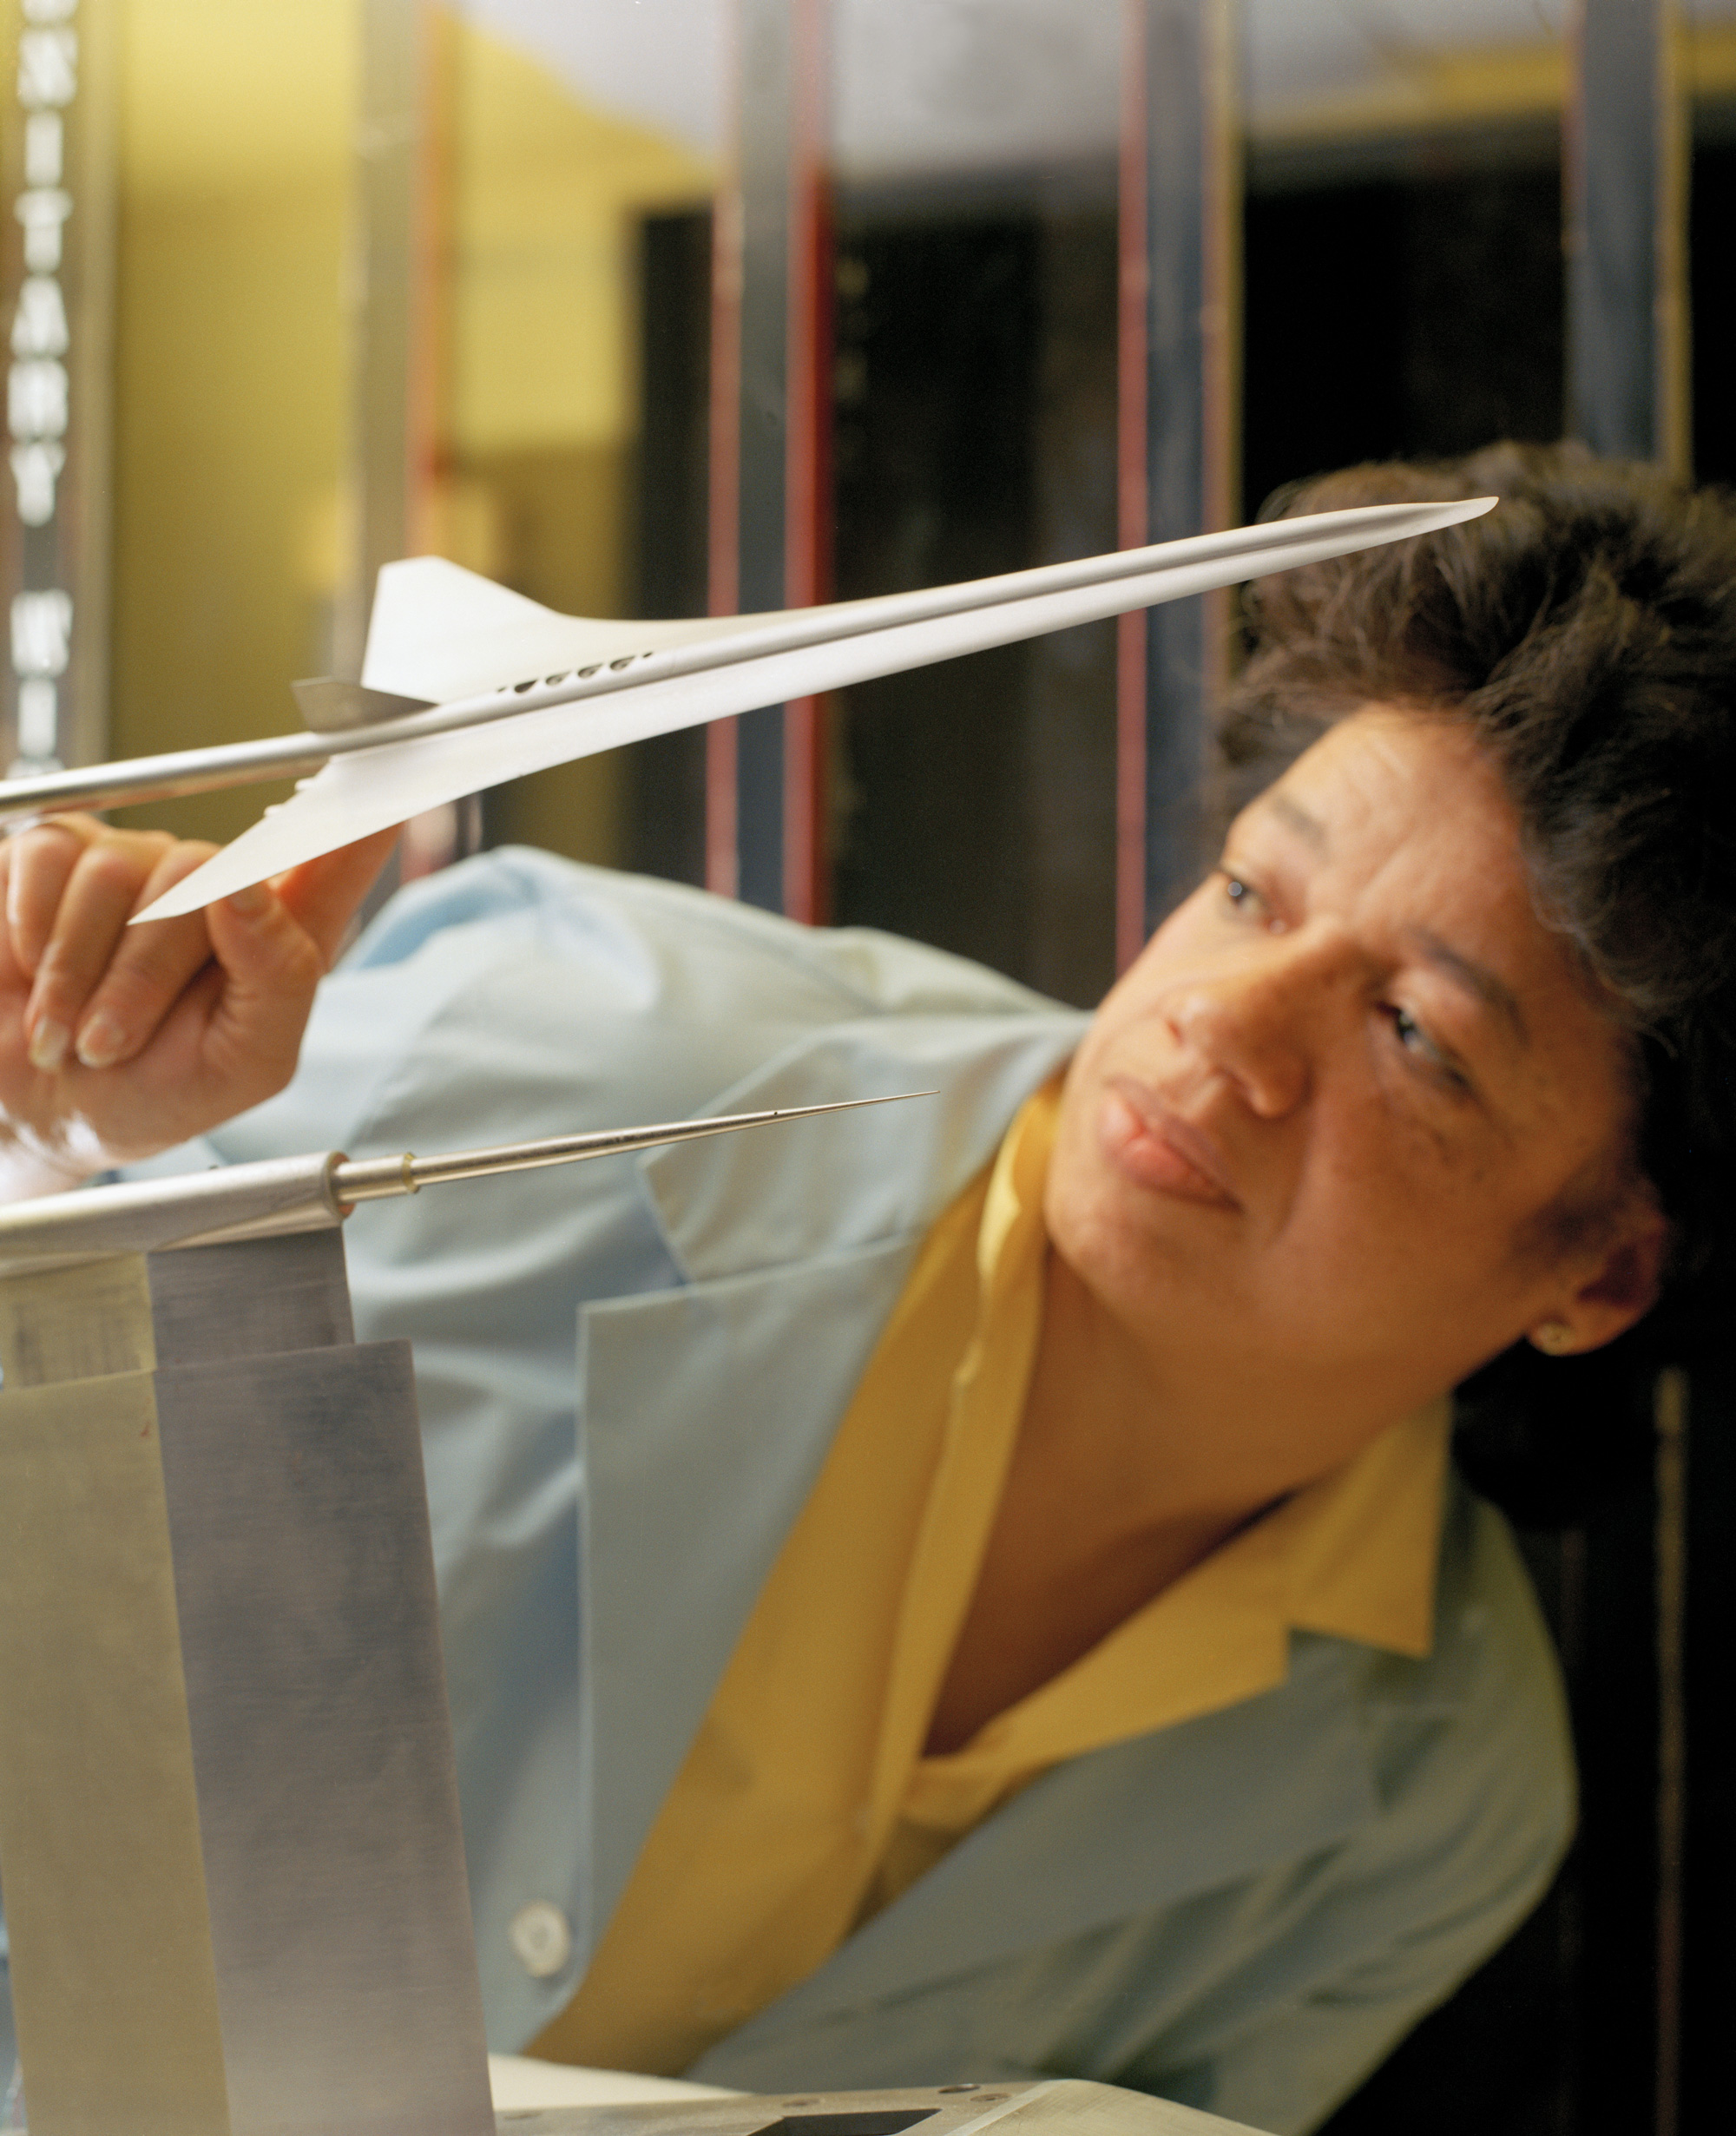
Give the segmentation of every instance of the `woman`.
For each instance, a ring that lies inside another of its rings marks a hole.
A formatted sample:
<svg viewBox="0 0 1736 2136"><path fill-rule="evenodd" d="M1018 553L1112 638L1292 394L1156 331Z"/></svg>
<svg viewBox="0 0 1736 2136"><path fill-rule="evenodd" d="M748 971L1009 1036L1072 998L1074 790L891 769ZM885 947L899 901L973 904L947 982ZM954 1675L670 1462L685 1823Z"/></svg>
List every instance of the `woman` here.
<svg viewBox="0 0 1736 2136"><path fill-rule="evenodd" d="M124 935L124 917L201 853L87 822L31 831L10 849L0 1079L25 1166L52 1180L203 1135L173 1167L309 1147L427 1147L636 1116L932 1086L938 1097L746 1148L694 1143L617 1167L581 1201L517 1181L471 1206L397 1205L349 1237L359 1329L415 1337L480 1949L496 2044L774 2088L1072 2073L1144 2086L1275 2130L1309 2127L1523 1915L1567 1840L1571 1776L1549 1648L1500 1518L1443 1474L1448 1390L1517 1344L1563 1357L1619 1338L1713 1242L1725 1197L1733 891L1720 798L1729 791L1736 536L1728 511L1641 472L1507 448L1451 470L1364 470L1299 491L1294 508L1497 490L1489 520L1273 581L1251 606L1254 648L1228 714L1229 756L1252 790L1213 876L1168 920L1088 1025L956 960L871 935L818 936L665 885L615 882L530 856L490 857L398 900L325 990L287 1090L315 980L378 852L339 856L197 919Z"/></svg>

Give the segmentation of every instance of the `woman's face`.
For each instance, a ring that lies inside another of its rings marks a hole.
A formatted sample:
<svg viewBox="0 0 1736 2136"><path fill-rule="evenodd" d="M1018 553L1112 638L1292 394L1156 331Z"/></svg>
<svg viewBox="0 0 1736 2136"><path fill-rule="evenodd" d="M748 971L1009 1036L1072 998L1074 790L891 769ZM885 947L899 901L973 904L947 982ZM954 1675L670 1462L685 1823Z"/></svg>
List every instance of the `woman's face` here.
<svg viewBox="0 0 1736 2136"><path fill-rule="evenodd" d="M1610 1338L1648 1304L1664 1237L1647 1189L1628 1173L1631 1096L1621 1038L1529 901L1515 815L1495 771L1457 724L1373 708L1339 722L1236 821L1218 870L1166 923L1101 1006L1069 1075L1046 1205L1053 1244L1094 1298L1160 1364L1269 1369L1323 1389L1339 1377L1391 1415L1442 1389L1545 1319L1565 1319L1577 1348ZM1622 1213L1612 1226L1554 1221L1562 1210L1608 1208Z"/></svg>

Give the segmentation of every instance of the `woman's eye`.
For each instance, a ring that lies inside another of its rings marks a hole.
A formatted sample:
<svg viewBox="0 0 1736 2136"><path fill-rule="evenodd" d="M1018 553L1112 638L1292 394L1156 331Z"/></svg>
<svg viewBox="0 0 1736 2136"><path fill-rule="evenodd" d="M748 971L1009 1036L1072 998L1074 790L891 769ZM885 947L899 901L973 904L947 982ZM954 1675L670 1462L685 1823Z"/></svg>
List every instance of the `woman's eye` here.
<svg viewBox="0 0 1736 2136"><path fill-rule="evenodd" d="M1459 1090L1469 1088L1467 1081L1410 1014L1397 1005L1390 1005L1386 1011L1395 1035L1402 1047L1443 1082Z"/></svg>
<svg viewBox="0 0 1736 2136"><path fill-rule="evenodd" d="M1274 934L1285 932L1285 923L1274 911L1266 895L1248 879L1225 868L1220 870L1225 900L1233 914Z"/></svg>

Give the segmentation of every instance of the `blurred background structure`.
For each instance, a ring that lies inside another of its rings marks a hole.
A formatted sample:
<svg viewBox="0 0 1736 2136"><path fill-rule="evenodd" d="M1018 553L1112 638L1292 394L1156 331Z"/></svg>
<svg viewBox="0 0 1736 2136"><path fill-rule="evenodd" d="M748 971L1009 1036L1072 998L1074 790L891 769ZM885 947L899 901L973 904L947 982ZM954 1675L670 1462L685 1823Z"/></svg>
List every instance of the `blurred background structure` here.
<svg viewBox="0 0 1736 2136"><path fill-rule="evenodd" d="M12 651L0 723L8 762L85 761L286 729L293 676L358 669L373 572L391 556L436 551L570 613L663 615L889 592L1239 522L1279 483L1353 460L1570 435L1714 479L1735 478L1736 0L3 0L9 487L0 493L0 555ZM794 916L891 927L980 958L1068 1001L1095 999L1200 859L1207 704L1229 647L1230 606L1194 603L976 656L547 773L415 825L399 857L406 875L505 839L711 884ZM1729 1375L1700 1363L1599 1510L1528 1544L1571 1673L1586 1781L1584 1836L1555 1894L1516 1943L1408 2044L1333 2129L1485 2130L1485 2136L1665 2136L1723 2125L1723 2026L1736 2001L1736 1750L1722 1679L1736 1626ZM270 794L246 789L152 811L182 831L231 836Z"/></svg>

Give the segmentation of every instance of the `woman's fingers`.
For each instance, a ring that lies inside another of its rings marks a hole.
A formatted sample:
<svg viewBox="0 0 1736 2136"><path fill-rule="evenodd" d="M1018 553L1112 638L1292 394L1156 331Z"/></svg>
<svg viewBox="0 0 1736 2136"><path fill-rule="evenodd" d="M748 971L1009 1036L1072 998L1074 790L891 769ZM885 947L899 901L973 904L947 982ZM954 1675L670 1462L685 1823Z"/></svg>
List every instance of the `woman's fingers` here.
<svg viewBox="0 0 1736 2136"><path fill-rule="evenodd" d="M294 871L277 886L258 885L194 915L130 927L130 917L204 860L214 849L71 817L0 846L0 1105L47 1150L75 1149L79 1167L147 1155L201 1132L274 1094L293 1075L316 987L393 840L390 831Z"/></svg>
<svg viewBox="0 0 1736 2136"><path fill-rule="evenodd" d="M85 819L66 818L36 825L5 840L3 855L6 873L5 916L14 961L23 976L33 978L50 935L68 879L89 842L84 829Z"/></svg>
<svg viewBox="0 0 1736 2136"><path fill-rule="evenodd" d="M165 834L104 831L84 845L64 881L46 939L36 960L34 980L23 1022L30 1064L43 1072L56 1072L69 1059L94 994L114 959L141 891L172 850L173 843ZM181 930L177 951L161 970L180 965L182 983L210 953L202 921L194 915L189 922L166 923ZM31 923L40 923L35 903L30 905Z"/></svg>
<svg viewBox="0 0 1736 2136"><path fill-rule="evenodd" d="M327 964L335 957L347 927L391 851L400 831L394 826L298 866L279 879L274 886L290 911L315 942Z"/></svg>
<svg viewBox="0 0 1736 2136"><path fill-rule="evenodd" d="M396 833L389 831L303 865L273 886L253 885L208 908L206 916L225 983L212 1002L207 1048L209 1067L232 1090L247 1089L250 1104L279 1088L293 1072L313 995L353 913L392 847Z"/></svg>
<svg viewBox="0 0 1736 2136"><path fill-rule="evenodd" d="M221 986L210 998L201 1048L204 1071L224 1094L224 1115L276 1093L293 1074L315 990L327 962L310 935L273 889L260 884L246 889L207 910L212 935L220 964Z"/></svg>
<svg viewBox="0 0 1736 2136"><path fill-rule="evenodd" d="M101 1069L133 1058L146 1046L193 977L210 961L212 943L203 914L195 913L176 919L122 926L108 962L93 987L74 1030L73 1050L82 1065ZM162 896L217 849L205 843L184 842L165 851L133 897L128 913Z"/></svg>

